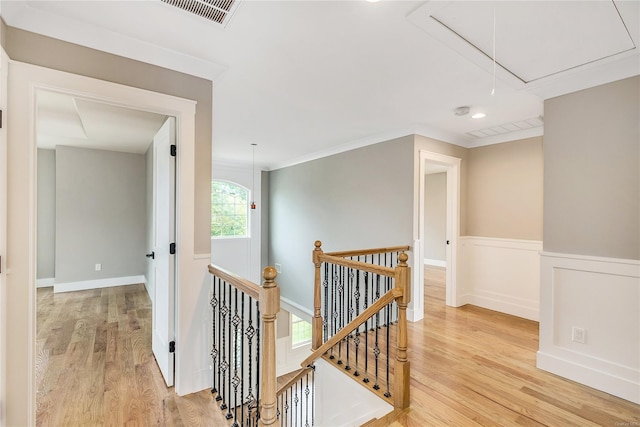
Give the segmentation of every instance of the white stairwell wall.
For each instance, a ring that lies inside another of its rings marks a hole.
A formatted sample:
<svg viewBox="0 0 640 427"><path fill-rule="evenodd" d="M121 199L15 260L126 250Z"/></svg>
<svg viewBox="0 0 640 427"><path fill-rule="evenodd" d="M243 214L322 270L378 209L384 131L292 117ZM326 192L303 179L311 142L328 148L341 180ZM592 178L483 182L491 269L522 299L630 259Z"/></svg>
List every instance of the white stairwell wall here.
<svg viewBox="0 0 640 427"><path fill-rule="evenodd" d="M315 364L315 427L344 427L359 426L374 418L379 418L391 412L394 408L351 378L324 360L320 358Z"/></svg>

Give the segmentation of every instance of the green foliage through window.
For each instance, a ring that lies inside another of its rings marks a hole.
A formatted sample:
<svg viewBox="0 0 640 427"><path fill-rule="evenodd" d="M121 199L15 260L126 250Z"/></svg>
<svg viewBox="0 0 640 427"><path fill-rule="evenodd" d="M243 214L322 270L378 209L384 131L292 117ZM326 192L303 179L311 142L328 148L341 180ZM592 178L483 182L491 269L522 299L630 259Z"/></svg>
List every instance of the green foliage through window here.
<svg viewBox="0 0 640 427"><path fill-rule="evenodd" d="M211 219L211 237L249 237L248 222L248 208L249 190L237 184L228 181L216 180L212 180L211 197L212 214Z"/></svg>
<svg viewBox="0 0 640 427"><path fill-rule="evenodd" d="M300 346L310 343L312 338L312 324L304 320L293 314L291 314L291 324L292 346L293 348Z"/></svg>

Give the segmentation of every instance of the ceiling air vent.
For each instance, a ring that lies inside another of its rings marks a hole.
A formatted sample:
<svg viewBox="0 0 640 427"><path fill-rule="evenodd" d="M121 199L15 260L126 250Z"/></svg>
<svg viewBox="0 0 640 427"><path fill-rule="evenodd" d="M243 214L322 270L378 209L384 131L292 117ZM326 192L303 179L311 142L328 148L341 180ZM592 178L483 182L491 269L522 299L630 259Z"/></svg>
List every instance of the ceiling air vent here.
<svg viewBox="0 0 640 427"><path fill-rule="evenodd" d="M229 20L235 11L240 0L160 0L166 3L174 6L199 16L226 26Z"/></svg>
<svg viewBox="0 0 640 427"><path fill-rule="evenodd" d="M481 138L490 137L521 131L537 128L541 128L544 124L544 120L542 116L533 118L511 123L509 123L494 127L481 129L469 132L467 132L467 135L475 138Z"/></svg>

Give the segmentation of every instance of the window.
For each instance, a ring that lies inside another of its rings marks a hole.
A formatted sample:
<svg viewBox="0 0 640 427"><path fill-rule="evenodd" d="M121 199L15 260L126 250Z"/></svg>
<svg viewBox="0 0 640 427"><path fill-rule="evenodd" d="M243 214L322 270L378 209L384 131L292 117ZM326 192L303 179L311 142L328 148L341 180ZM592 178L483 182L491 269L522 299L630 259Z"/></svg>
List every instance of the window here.
<svg viewBox="0 0 640 427"><path fill-rule="evenodd" d="M293 348L302 346L310 343L312 336L312 324L304 320L293 314L291 314L291 330L292 346Z"/></svg>
<svg viewBox="0 0 640 427"><path fill-rule="evenodd" d="M213 180L211 190L211 203L212 207L211 228L211 236L215 238L244 237L249 237L248 220L248 211L249 189L232 182L220 180Z"/></svg>

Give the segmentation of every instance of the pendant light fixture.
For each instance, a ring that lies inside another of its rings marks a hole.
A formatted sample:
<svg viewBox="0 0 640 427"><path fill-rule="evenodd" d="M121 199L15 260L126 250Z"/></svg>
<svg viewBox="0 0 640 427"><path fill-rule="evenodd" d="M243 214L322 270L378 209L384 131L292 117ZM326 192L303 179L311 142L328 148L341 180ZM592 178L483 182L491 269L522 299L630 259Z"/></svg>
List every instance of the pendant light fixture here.
<svg viewBox="0 0 640 427"><path fill-rule="evenodd" d="M256 143L252 143L252 151L253 149L252 158L252 187L251 191L252 195L252 199L253 199L250 204L251 209L254 210L256 209L255 196L255 149L257 145Z"/></svg>

